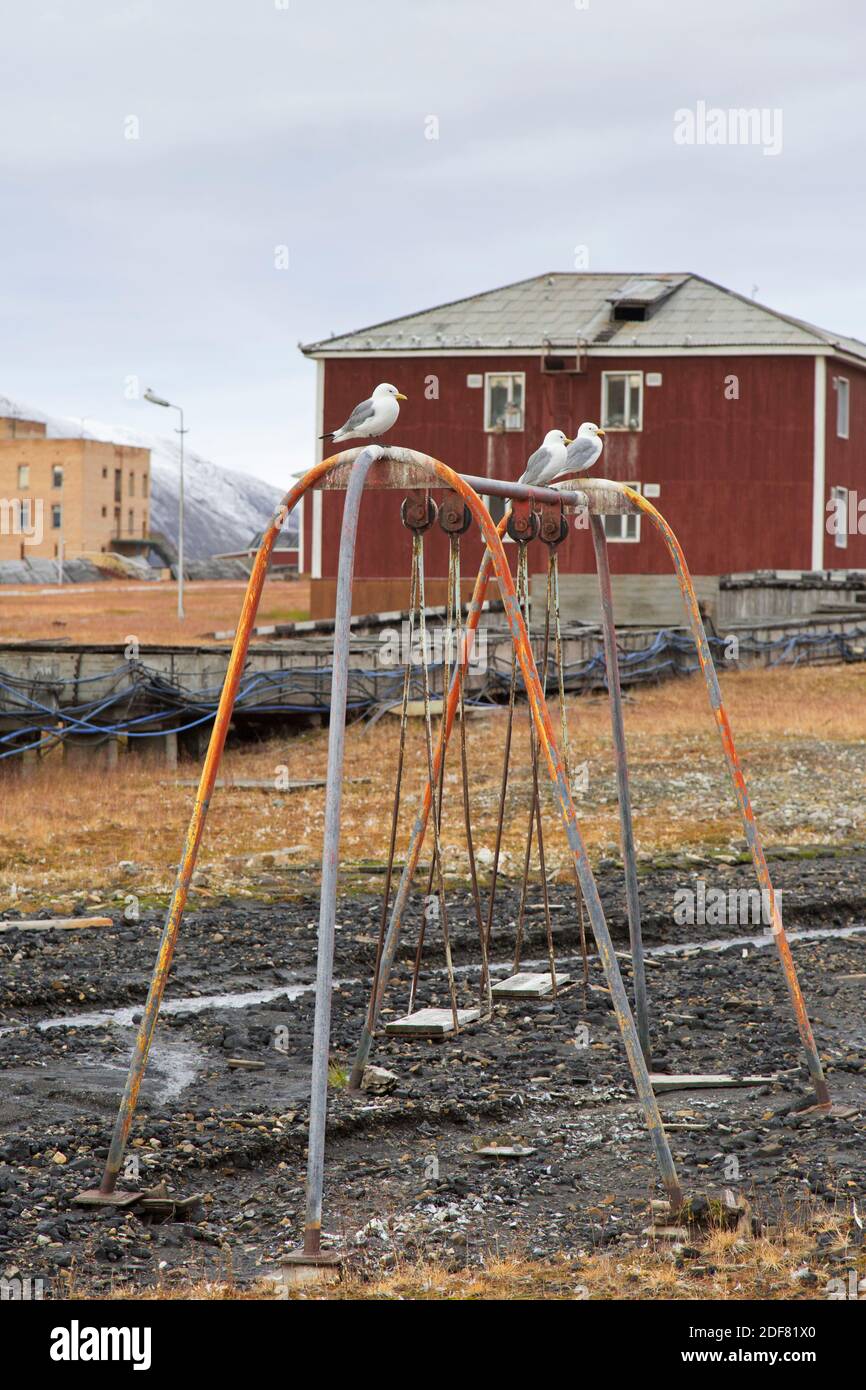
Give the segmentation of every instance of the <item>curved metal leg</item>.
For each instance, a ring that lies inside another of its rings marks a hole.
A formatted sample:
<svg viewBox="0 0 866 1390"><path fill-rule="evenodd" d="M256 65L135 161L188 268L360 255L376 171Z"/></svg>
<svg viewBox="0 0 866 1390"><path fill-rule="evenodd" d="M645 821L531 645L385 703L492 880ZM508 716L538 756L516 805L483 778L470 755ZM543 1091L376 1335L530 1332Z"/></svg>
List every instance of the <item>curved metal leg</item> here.
<svg viewBox="0 0 866 1390"><path fill-rule="evenodd" d="M819 1107L830 1108L831 1101L789 944L782 921L763 847L729 722L686 559L675 533L658 511L641 495L626 487L621 489L640 511L649 516L661 534L671 556L695 643L699 662L706 684L711 707L738 802L746 838L755 868L759 886L767 895L771 910L773 933Z"/></svg>
<svg viewBox="0 0 866 1390"><path fill-rule="evenodd" d="M168 909L151 982L115 1124L104 1173L98 1191L79 1194L82 1201L97 1202L100 1196L108 1199L115 1189L178 936L224 746L246 658L251 631L257 612L273 545L286 518L304 492L335 464L332 458L314 467L283 497L262 539L249 579L231 653L170 904Z"/></svg>

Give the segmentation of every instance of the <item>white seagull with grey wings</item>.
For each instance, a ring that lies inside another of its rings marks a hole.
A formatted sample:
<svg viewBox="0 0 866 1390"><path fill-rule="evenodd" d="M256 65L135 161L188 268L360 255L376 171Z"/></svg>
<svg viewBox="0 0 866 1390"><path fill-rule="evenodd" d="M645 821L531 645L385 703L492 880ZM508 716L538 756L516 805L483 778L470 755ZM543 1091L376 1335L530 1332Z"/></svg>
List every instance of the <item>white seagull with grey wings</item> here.
<svg viewBox="0 0 866 1390"><path fill-rule="evenodd" d="M395 424L400 412L399 402L408 399L396 387L388 383L381 383L374 390L371 396L357 405L345 423L337 431L327 432L320 437L337 442L353 439L376 437L386 432Z"/></svg>
<svg viewBox="0 0 866 1390"><path fill-rule="evenodd" d="M548 479L560 475L564 469L568 446L572 441L560 430L554 429L547 432L541 445L530 457L519 482L535 486L545 486Z"/></svg>
<svg viewBox="0 0 866 1390"><path fill-rule="evenodd" d="M605 431L592 422L584 422L580 426L576 436L567 450L565 476L586 471L596 463L602 453Z"/></svg>
<svg viewBox="0 0 866 1390"><path fill-rule="evenodd" d="M574 440L568 441L561 431L550 431L539 449L530 458L520 481L535 486L550 486L556 482L588 470L596 463L602 452L604 431L592 422L583 422ZM559 446L550 443L555 440L560 441Z"/></svg>

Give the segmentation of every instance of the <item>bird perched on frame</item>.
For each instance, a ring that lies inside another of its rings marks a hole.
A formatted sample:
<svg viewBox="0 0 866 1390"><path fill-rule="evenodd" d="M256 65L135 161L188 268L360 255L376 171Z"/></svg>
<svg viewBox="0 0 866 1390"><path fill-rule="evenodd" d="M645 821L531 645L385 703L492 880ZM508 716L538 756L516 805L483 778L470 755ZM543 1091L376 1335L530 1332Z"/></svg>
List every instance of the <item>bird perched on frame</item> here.
<svg viewBox="0 0 866 1390"><path fill-rule="evenodd" d="M535 486L545 486L548 480L561 475L565 467L567 448L572 442L561 430L554 429L547 432L541 445L530 457L519 482Z"/></svg>
<svg viewBox="0 0 866 1390"><path fill-rule="evenodd" d="M602 453L605 431L592 422L584 422L580 426L576 436L567 449L565 477L586 471L597 462Z"/></svg>
<svg viewBox="0 0 866 1390"><path fill-rule="evenodd" d="M541 448L533 454L520 481L537 486L547 486L586 471L596 463L602 452L605 431L592 422L584 422L580 427L576 437L570 441L563 436L561 431L550 431ZM542 459L552 436L557 436L566 444L564 449L554 449L551 456Z"/></svg>
<svg viewBox="0 0 866 1390"><path fill-rule="evenodd" d="M353 439L370 438L382 435L396 423L400 410L399 402L408 399L396 387L388 383L380 383L369 398L359 403L344 424L337 430L323 434L320 438L338 442Z"/></svg>

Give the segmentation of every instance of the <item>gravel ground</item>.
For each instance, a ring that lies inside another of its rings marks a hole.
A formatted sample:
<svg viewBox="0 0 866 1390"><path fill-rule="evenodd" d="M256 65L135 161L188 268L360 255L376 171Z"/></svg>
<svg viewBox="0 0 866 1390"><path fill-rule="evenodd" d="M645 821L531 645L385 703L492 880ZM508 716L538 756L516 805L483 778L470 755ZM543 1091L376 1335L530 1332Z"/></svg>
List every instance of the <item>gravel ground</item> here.
<svg viewBox="0 0 866 1390"><path fill-rule="evenodd" d="M130 1211L76 1209L71 1198L98 1180L161 925L153 914L106 929L0 935L0 1068L0 1272L42 1279L57 1296L68 1289L232 1272L240 1282L256 1279L299 1241L303 1219L303 1192L317 900L287 895L283 903L227 902L191 912L184 925L133 1132L126 1187L166 1183L177 1196L202 1195L186 1220L154 1221ZM378 930L379 898L363 890L341 897L338 914L325 1213L326 1232L363 1268L387 1268L399 1260L434 1255L461 1266L507 1250L539 1257L640 1240L650 1198L663 1195L600 969L591 959L588 989L582 987L573 896L558 884L552 889L557 959L570 962L577 982L554 1000L498 1003L491 1018L442 1043L380 1037L371 1060L395 1074L389 1093L350 1095L342 1086L363 1016ZM759 927L677 926L672 917L673 894L700 876L711 886L751 887L748 867L691 857L641 872L656 1071L723 1071L776 1078L750 1089L673 1092L660 1098L681 1179L689 1193L736 1189L763 1219L806 1202L845 1214L866 1209L866 1119L804 1115L810 1093L782 976L773 948L715 943L760 934ZM866 854L847 851L804 859L791 852L772 863L790 932L826 933L794 940L794 952L834 1099L859 1107L866 1087L866 930ZM468 896L459 890L450 899L450 923L462 1005L478 999L477 939ZM418 920L417 906L409 916L385 1018L405 1012ZM421 1003L448 1003L441 944L433 934L421 975ZM491 959L504 966L513 948L517 894L508 886L500 900ZM627 941L620 873L611 867L600 875L608 921L620 947ZM535 888L524 958L541 958L546 942ZM485 1160L477 1151L489 1143L519 1144L533 1151L520 1158ZM264 1066L229 1069L237 1056Z"/></svg>

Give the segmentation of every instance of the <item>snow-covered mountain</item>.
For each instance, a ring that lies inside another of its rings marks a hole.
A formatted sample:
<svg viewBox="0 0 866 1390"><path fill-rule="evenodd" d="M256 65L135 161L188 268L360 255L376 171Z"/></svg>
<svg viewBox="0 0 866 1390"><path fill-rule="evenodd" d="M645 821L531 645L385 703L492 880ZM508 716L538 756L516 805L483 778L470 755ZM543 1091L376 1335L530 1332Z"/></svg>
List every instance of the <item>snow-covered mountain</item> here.
<svg viewBox="0 0 866 1390"><path fill-rule="evenodd" d="M219 466L193 452L187 444L184 455L185 507L185 557L193 561L242 548L268 523L282 490L255 477ZM160 532L177 545L178 533L179 445L177 437L164 437L95 421L53 416L0 395L0 416L44 422L49 438L82 437L151 449L150 525L153 532ZM296 518L289 518L288 529L297 525Z"/></svg>

